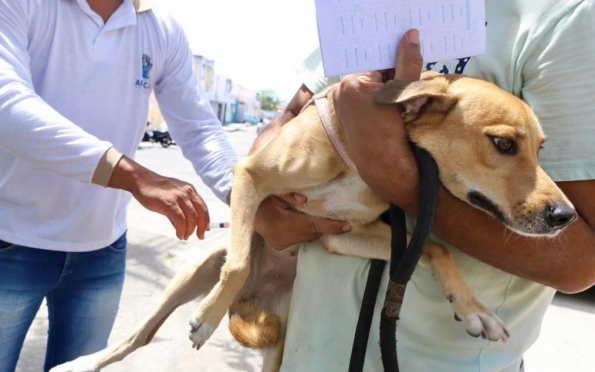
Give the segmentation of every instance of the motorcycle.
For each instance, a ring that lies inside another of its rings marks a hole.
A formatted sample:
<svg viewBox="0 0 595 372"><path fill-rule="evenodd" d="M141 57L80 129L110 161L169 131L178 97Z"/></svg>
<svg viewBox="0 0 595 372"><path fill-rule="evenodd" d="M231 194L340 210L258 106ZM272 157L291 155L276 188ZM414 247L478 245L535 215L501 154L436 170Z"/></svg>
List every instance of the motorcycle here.
<svg viewBox="0 0 595 372"><path fill-rule="evenodd" d="M172 138L165 124L163 124L155 129L151 131L150 130L146 130L143 136L142 141L143 142L160 143L162 147L166 148L175 143Z"/></svg>

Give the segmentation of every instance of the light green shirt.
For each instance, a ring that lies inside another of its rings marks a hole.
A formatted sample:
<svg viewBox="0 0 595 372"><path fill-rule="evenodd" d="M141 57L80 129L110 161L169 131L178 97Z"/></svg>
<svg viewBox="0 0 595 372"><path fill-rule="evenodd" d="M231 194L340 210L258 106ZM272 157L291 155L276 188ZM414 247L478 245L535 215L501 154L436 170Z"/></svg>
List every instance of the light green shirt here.
<svg viewBox="0 0 595 372"><path fill-rule="evenodd" d="M428 64L425 69L447 73L461 73L493 82L526 101L536 113L548 138L540 156L541 165L555 181L585 180L595 179L595 35L595 0L486 0L487 30L487 52L482 56ZM451 247L452 252L465 280L478 298L504 320L511 334L507 343L492 342L467 336L462 324L453 320L453 311L434 277L423 267L417 268L407 288L397 334L400 368L405 372L507 372L518 371L523 354L537 339L543 317L555 293L553 289L506 273L478 261ZM299 254L297 279L295 283L282 368L283 372L347 371L354 334L369 267L369 260L328 254L319 243L304 244ZM387 278L385 272L367 352L364 371L382 371L378 344L378 315L384 296ZM315 93L328 83L323 77L319 54L314 54L304 63L303 70L311 75L303 81Z"/></svg>

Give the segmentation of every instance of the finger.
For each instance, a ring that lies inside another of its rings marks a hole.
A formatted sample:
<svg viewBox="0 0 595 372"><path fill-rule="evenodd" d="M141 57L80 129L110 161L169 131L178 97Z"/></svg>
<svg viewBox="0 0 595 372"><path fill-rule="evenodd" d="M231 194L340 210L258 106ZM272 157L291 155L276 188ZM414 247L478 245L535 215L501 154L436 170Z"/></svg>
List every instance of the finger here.
<svg viewBox="0 0 595 372"><path fill-rule="evenodd" d="M199 215L194 206L192 202L187 198L182 198L179 200L179 204L184 214L185 218L185 223L184 240L187 240L194 231L199 221Z"/></svg>
<svg viewBox="0 0 595 372"><path fill-rule="evenodd" d="M347 222L343 221L329 219L317 217L313 217L308 215L304 215L307 223L311 232L317 234L324 234L339 235L351 231L351 226Z"/></svg>
<svg viewBox="0 0 595 372"><path fill-rule="evenodd" d="M209 229L210 219L208 208L205 202L196 191L192 194L191 200L194 208L198 214L197 227L197 237L202 240L204 236L205 231Z"/></svg>
<svg viewBox="0 0 595 372"><path fill-rule="evenodd" d="M286 194L281 196L282 199L291 204L303 204L307 202L307 198L304 194L297 193L293 192L295 193Z"/></svg>
<svg viewBox="0 0 595 372"><path fill-rule="evenodd" d="M405 33L400 42L397 49L397 55L394 79L413 81L414 80L419 80L423 66L423 58L421 54L419 30L411 29Z"/></svg>
<svg viewBox="0 0 595 372"><path fill-rule="evenodd" d="M183 239L186 227L185 218L184 214L181 208L177 204L172 206L169 211L166 215L172 224L176 231L176 235L179 239Z"/></svg>
<svg viewBox="0 0 595 372"><path fill-rule="evenodd" d="M356 75L360 82L382 82L383 78L383 72L381 71L372 71L368 72L360 73Z"/></svg>

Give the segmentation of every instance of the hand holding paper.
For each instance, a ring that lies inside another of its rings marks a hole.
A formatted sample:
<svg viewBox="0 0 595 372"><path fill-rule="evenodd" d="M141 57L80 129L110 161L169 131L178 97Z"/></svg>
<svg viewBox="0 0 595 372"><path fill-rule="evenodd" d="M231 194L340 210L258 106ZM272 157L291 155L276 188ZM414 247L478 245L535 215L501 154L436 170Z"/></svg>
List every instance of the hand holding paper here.
<svg viewBox="0 0 595 372"><path fill-rule="evenodd" d="M396 46L400 39L407 30L414 28L420 30L422 54L426 62L466 57L485 53L485 9L484 0L429 0L425 1L409 0L316 0L318 30L324 68L326 76L335 76L352 73L385 69L394 67Z"/></svg>

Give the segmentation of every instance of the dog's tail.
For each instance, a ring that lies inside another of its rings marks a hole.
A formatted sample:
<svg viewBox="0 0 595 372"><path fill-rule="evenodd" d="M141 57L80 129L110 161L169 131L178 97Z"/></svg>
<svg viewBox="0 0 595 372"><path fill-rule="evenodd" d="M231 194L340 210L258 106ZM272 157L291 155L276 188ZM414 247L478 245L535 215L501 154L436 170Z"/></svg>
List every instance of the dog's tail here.
<svg viewBox="0 0 595 372"><path fill-rule="evenodd" d="M278 341L280 329L280 320L278 316L261 307L246 301L241 301L233 303L229 310L230 318L229 325L230 331L237 341L241 344L246 347L259 349L274 346Z"/></svg>

